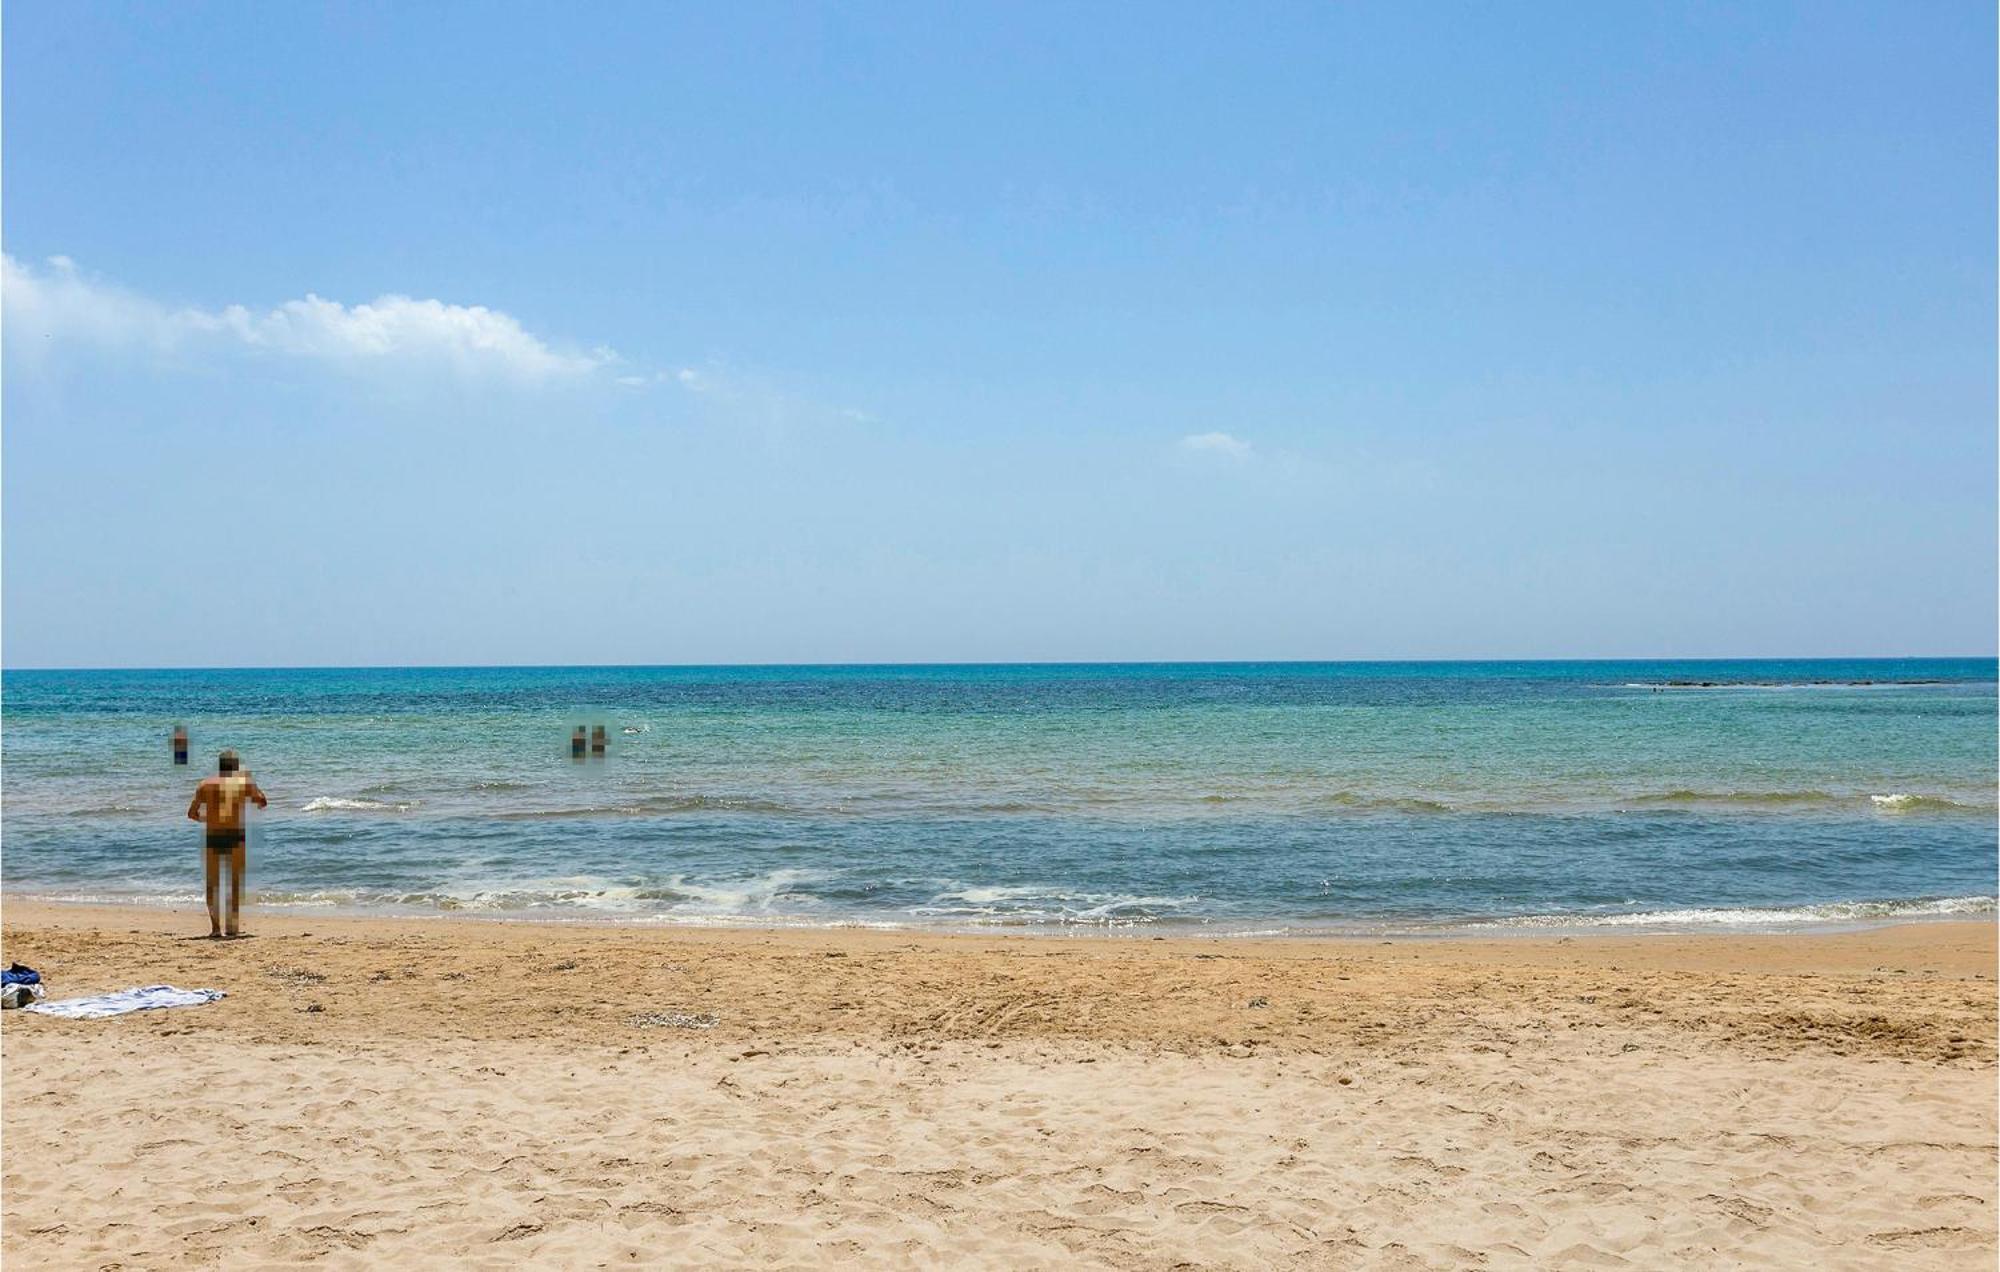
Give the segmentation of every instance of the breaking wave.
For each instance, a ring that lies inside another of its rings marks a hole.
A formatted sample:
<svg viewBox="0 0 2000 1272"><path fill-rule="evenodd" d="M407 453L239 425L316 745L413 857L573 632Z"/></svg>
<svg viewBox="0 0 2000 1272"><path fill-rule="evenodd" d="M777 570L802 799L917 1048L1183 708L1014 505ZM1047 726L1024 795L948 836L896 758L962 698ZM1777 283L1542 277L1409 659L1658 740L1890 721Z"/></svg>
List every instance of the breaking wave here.
<svg viewBox="0 0 2000 1272"><path fill-rule="evenodd" d="M1868 795L1842 794L1823 790L1729 791L1674 790L1629 796L1619 802L1626 807L1667 807L1755 809L1872 808L1890 811L1920 811L1992 813L1993 807L1958 802L1943 796L1905 793Z"/></svg>
<svg viewBox="0 0 2000 1272"><path fill-rule="evenodd" d="M1198 904L1201 898L1114 893L1069 892L1044 886L968 886L938 893L928 903L910 907L906 913L920 920L977 926L1000 925L1038 925L1126 927L1176 918L1175 912Z"/></svg>
<svg viewBox="0 0 2000 1272"><path fill-rule="evenodd" d="M375 800L323 796L312 799L301 807L303 812L352 811L377 811L400 812L408 811L418 806L416 801L387 802Z"/></svg>
<svg viewBox="0 0 2000 1272"><path fill-rule="evenodd" d="M619 882L583 876L538 879L515 884L467 885L414 890L349 888L259 892L258 904L295 908L417 908L451 913L520 914L579 912L610 918L699 916L753 918L815 909L822 901L804 886L821 877L818 871L786 867L761 874L697 882L677 874L655 883Z"/></svg>
<svg viewBox="0 0 2000 1272"><path fill-rule="evenodd" d="M1991 809L1960 803L1944 797L1907 793L1870 795L1870 800L1876 808L1888 811L1930 811L1991 812Z"/></svg>
<svg viewBox="0 0 2000 1272"><path fill-rule="evenodd" d="M1545 914L1462 924L1467 929L1608 928L1762 927L1995 913L1996 899L1987 895L1903 900L1837 902L1778 908L1689 908L1613 914Z"/></svg>

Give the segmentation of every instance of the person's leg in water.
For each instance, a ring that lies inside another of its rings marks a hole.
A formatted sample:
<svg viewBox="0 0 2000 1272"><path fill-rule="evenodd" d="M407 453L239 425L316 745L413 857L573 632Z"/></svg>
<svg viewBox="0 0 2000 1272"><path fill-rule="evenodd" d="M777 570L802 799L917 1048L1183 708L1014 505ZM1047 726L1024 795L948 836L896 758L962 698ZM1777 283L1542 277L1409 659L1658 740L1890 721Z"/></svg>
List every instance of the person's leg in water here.
<svg viewBox="0 0 2000 1272"><path fill-rule="evenodd" d="M219 908L219 874L222 864L222 854L209 847L204 836L202 852L205 870L205 892L207 908L211 923L210 938L223 936L222 916Z"/></svg>
<svg viewBox="0 0 2000 1272"><path fill-rule="evenodd" d="M229 891L227 935L231 937L240 936L240 907L247 864L247 845L245 837L239 837L228 855L230 859L230 887Z"/></svg>

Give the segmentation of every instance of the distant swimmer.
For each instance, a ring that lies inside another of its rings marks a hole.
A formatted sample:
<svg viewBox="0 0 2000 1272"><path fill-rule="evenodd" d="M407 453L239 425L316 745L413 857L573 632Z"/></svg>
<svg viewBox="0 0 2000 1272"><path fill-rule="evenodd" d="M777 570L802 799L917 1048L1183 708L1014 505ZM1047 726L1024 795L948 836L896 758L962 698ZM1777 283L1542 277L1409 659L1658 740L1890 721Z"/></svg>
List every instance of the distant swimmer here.
<svg viewBox="0 0 2000 1272"><path fill-rule="evenodd" d="M268 805L267 797L247 771L240 771L239 757L233 749L220 753L217 775L204 779L197 787L186 816L205 823L204 857L207 907L211 923L211 939L226 935L218 898L219 875L226 858L231 875L227 915L226 936L240 936L240 907L247 863L246 830L244 816L246 803L254 803L260 810Z"/></svg>
<svg viewBox="0 0 2000 1272"><path fill-rule="evenodd" d="M172 734L172 745L173 761L176 766L183 766L188 763L189 735L185 726L176 726Z"/></svg>
<svg viewBox="0 0 2000 1272"><path fill-rule="evenodd" d="M573 759L580 760L584 758L586 749L586 731L584 726L578 725L574 729L571 739L571 754Z"/></svg>

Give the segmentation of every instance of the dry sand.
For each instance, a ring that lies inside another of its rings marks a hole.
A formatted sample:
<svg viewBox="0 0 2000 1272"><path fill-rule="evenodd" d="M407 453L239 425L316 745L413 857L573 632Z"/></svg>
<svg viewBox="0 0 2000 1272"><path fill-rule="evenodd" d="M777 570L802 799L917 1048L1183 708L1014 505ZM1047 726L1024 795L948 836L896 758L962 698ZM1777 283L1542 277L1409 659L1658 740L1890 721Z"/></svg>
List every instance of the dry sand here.
<svg viewBox="0 0 2000 1272"><path fill-rule="evenodd" d="M7 1266L595 1267L618 1264L1028 1266L1993 1268L1996 1249L1995 924L1935 922L1846 934L1406 942L1013 938L684 930L253 916L253 938L212 944L200 916L8 902L4 956L42 969L59 997L160 982L228 990L219 1004L84 1023L9 1012L0 1031L4 1076L4 1254Z"/></svg>

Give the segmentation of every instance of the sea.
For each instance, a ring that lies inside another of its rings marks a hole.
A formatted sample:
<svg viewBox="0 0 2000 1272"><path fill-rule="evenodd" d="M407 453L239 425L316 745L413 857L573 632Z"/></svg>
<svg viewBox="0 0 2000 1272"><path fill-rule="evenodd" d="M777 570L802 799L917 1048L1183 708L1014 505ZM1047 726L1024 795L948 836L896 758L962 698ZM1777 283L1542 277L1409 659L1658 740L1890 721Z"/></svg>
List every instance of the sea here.
<svg viewBox="0 0 2000 1272"><path fill-rule="evenodd" d="M184 816L192 787L232 747L271 799L251 826L251 901L295 912L674 924L895 927L1107 934L1508 933L1559 929L1764 930L1994 912L1996 885L1996 660L1987 659L159 670L10 670L0 676L0 881L8 896L199 907L200 830ZM603 751L572 755L574 730L603 727ZM190 763L176 766L169 741L177 725L191 735Z"/></svg>

